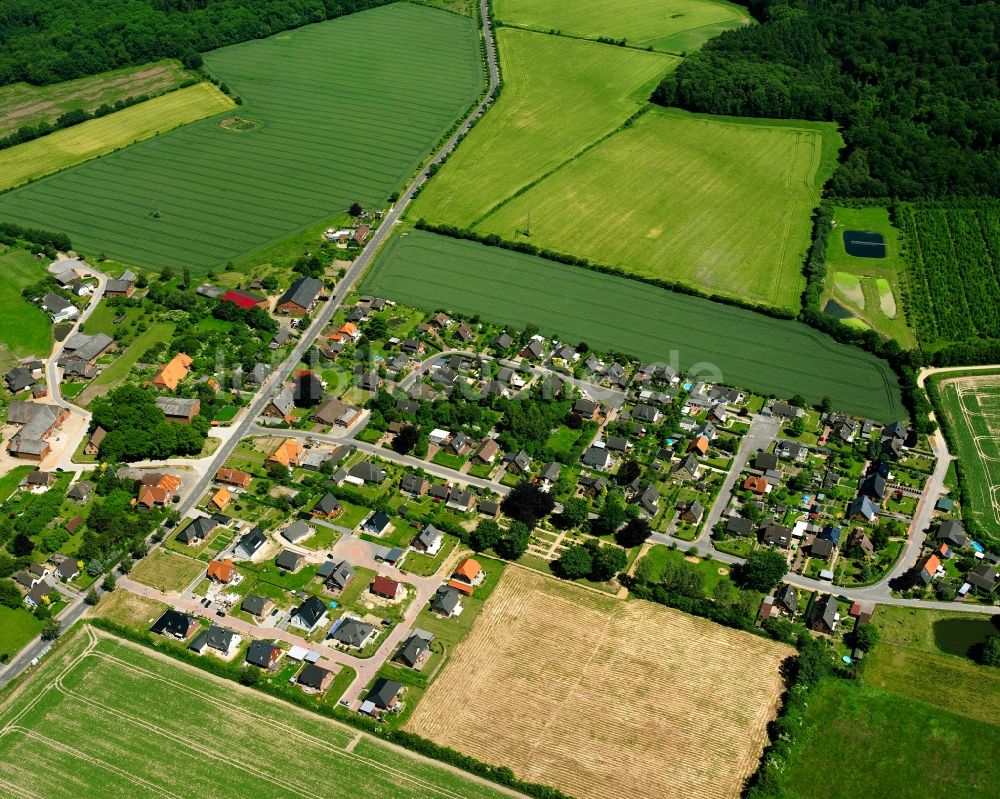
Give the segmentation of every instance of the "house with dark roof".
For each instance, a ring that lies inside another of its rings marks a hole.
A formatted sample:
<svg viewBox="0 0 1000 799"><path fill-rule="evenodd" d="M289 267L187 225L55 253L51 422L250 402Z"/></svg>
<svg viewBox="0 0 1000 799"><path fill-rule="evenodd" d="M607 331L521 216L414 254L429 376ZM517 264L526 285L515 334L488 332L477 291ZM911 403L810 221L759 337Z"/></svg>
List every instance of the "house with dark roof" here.
<svg viewBox="0 0 1000 799"><path fill-rule="evenodd" d="M337 516L342 510L342 506L336 496L328 492L322 496L313 507L311 511L313 516L325 518L331 518Z"/></svg>
<svg viewBox="0 0 1000 799"><path fill-rule="evenodd" d="M505 331L492 340L490 347L497 351L506 351L515 344L514 339Z"/></svg>
<svg viewBox="0 0 1000 799"><path fill-rule="evenodd" d="M825 560L829 558L833 553L834 549L834 545L832 541L816 536L809 547L810 556Z"/></svg>
<svg viewBox="0 0 1000 799"><path fill-rule="evenodd" d="M362 481L366 484L371 484L380 485L386 478L386 472L375 464L369 461L364 461L357 464L349 470L348 475L351 478Z"/></svg>
<svg viewBox="0 0 1000 799"><path fill-rule="evenodd" d="M378 678L373 684L362 703L365 708L370 705L377 711L386 712L399 712L403 706L400 697L404 690L404 686L398 682L384 678Z"/></svg>
<svg viewBox="0 0 1000 799"><path fill-rule="evenodd" d="M818 598L812 606L808 619L808 626L814 631L828 634L832 634L835 630L839 619L837 599L831 594L825 594Z"/></svg>
<svg viewBox="0 0 1000 799"><path fill-rule="evenodd" d="M285 571L294 573L301 567L305 559L304 555L284 548L275 559L275 567Z"/></svg>
<svg viewBox="0 0 1000 799"><path fill-rule="evenodd" d="M775 607L787 614L787 615L794 616L798 609L798 599L797 594L793 586L783 583L778 589L775 594Z"/></svg>
<svg viewBox="0 0 1000 799"><path fill-rule="evenodd" d="M209 629L201 631L191 642L187 648L202 655L209 649L213 649L223 657L229 658L233 655L241 640L240 636L233 631L214 624Z"/></svg>
<svg viewBox="0 0 1000 799"><path fill-rule="evenodd" d="M701 502L697 500L685 503L680 514L680 519L686 523L695 524L699 524L704 514L704 507Z"/></svg>
<svg viewBox="0 0 1000 799"><path fill-rule="evenodd" d="M635 500L643 510L652 517L656 515L659 509L660 494L653 484L647 484L641 491L637 491Z"/></svg>
<svg viewBox="0 0 1000 799"><path fill-rule="evenodd" d="M775 453L779 458L799 462L803 462L806 458L808 454L808 449L799 443L787 440L779 440L775 446Z"/></svg>
<svg viewBox="0 0 1000 799"><path fill-rule="evenodd" d="M256 526L241 537L234 548L234 557L251 560L261 551L267 540L260 528Z"/></svg>
<svg viewBox="0 0 1000 799"><path fill-rule="evenodd" d="M246 656L246 661L251 664L266 670L271 669L280 658L282 654L282 649L270 641L253 640L248 648Z"/></svg>
<svg viewBox="0 0 1000 799"><path fill-rule="evenodd" d="M361 414L361 409L335 398L330 398L317 407L310 416L310 420L324 425L348 428L356 421Z"/></svg>
<svg viewBox="0 0 1000 799"><path fill-rule="evenodd" d="M335 564L330 563L333 567L325 578L325 586L330 590L334 592L339 592L344 590L354 577L354 568L345 560Z"/></svg>
<svg viewBox="0 0 1000 799"><path fill-rule="evenodd" d="M150 628L151 632L180 640L188 638L199 626L198 621L194 618L175 609L167 609Z"/></svg>
<svg viewBox="0 0 1000 799"><path fill-rule="evenodd" d="M611 456L609 451L604 447L600 447L592 445L583 452L581 459L581 463L589 468L595 469L603 471L608 469L611 464Z"/></svg>
<svg viewBox="0 0 1000 799"><path fill-rule="evenodd" d="M860 495L849 504L847 511L847 518L852 519L859 519L867 521L872 521L877 515L879 511L879 506L874 503L868 496Z"/></svg>
<svg viewBox="0 0 1000 799"><path fill-rule="evenodd" d="M292 393L294 406L301 408L312 408L322 401L324 393L323 385L319 377L309 370L301 370L294 376Z"/></svg>
<svg viewBox="0 0 1000 799"><path fill-rule="evenodd" d="M308 663L299 674L296 679L297 684L307 693L323 693L328 689L334 678L334 674L329 670L312 663Z"/></svg>
<svg viewBox="0 0 1000 799"><path fill-rule="evenodd" d="M427 493L429 486L429 481L420 474L411 472L404 475L400 482L400 491L411 496L416 497L422 496Z"/></svg>
<svg viewBox="0 0 1000 799"><path fill-rule="evenodd" d="M728 519L725 528L726 534L744 537L749 537L754 535L754 524L752 520L737 516L733 516Z"/></svg>
<svg viewBox="0 0 1000 799"><path fill-rule="evenodd" d="M858 550L866 557L873 557L875 553L874 547L870 539L860 527L851 532L847 542L847 546L848 550Z"/></svg>
<svg viewBox="0 0 1000 799"><path fill-rule="evenodd" d="M433 634L415 628L400 647L394 659L410 668L419 670L431 656L430 645L433 640Z"/></svg>
<svg viewBox="0 0 1000 799"><path fill-rule="evenodd" d="M683 480L690 480L697 479L700 475L700 465L694 456L688 455L671 468L671 475Z"/></svg>
<svg viewBox="0 0 1000 799"><path fill-rule="evenodd" d="M314 533L314 529L301 519L295 521L286 527L281 532L281 536L287 540L290 544L296 544L304 540Z"/></svg>
<svg viewBox="0 0 1000 799"><path fill-rule="evenodd" d="M872 472L865 477L861 482L859 486L859 493L874 500L880 500L884 498L887 487L887 482L885 478L877 472Z"/></svg>
<svg viewBox="0 0 1000 799"><path fill-rule="evenodd" d="M210 517L200 516L193 520L177 534L176 539L179 543L190 545L196 545L201 543L218 524L215 520Z"/></svg>
<svg viewBox="0 0 1000 799"><path fill-rule="evenodd" d="M428 523L421 530L415 538L411 545L414 549L425 552L429 555L436 555L440 550L443 544L444 540L443 534L432 525Z"/></svg>
<svg viewBox="0 0 1000 799"><path fill-rule="evenodd" d="M439 615L449 618L460 615L463 609L462 598L462 594L457 590L450 586L442 586L437 591L432 599L430 604L431 610Z"/></svg>
<svg viewBox="0 0 1000 799"><path fill-rule="evenodd" d="M377 636L377 631L375 627L356 618L348 617L343 619L329 637L349 648L362 649L373 641Z"/></svg>
<svg viewBox="0 0 1000 799"><path fill-rule="evenodd" d="M14 394L18 393L34 385L38 382L32 375L31 371L23 367L19 366L12 369L5 375L4 380L9 391Z"/></svg>
<svg viewBox="0 0 1000 799"><path fill-rule="evenodd" d="M271 598L251 593L245 596L239 608L257 618L262 618L268 615L275 607L275 603Z"/></svg>
<svg viewBox="0 0 1000 799"><path fill-rule="evenodd" d="M945 542L954 547L962 548L968 545L968 537L965 533L961 522L953 519L945 519L939 524L935 539L940 542Z"/></svg>
<svg viewBox="0 0 1000 799"><path fill-rule="evenodd" d="M279 419L287 424L291 424L294 420L293 411L295 406L293 393L290 387L284 385L279 392L267 403L261 412L261 416L273 419Z"/></svg>
<svg viewBox="0 0 1000 799"><path fill-rule="evenodd" d="M980 591L988 593L993 591L996 586L998 578L998 574L996 565L991 563L983 563L968 572L965 579L972 586Z"/></svg>
<svg viewBox="0 0 1000 799"><path fill-rule="evenodd" d="M382 536L392 525L390 517L382 511L375 511L361 524L361 531L370 535L378 537Z"/></svg>
<svg viewBox="0 0 1000 799"><path fill-rule="evenodd" d="M292 612L288 623L310 632L317 627L323 625L327 619L327 608L321 600L314 596L310 596Z"/></svg>
<svg viewBox="0 0 1000 799"><path fill-rule="evenodd" d="M783 549L787 549L791 540L791 529L780 524L773 520L768 520L760 526L758 533L759 540L764 545L777 547Z"/></svg>
<svg viewBox="0 0 1000 799"><path fill-rule="evenodd" d="M304 316L311 311L320 295L323 287L322 282L316 278L308 277L303 277L293 283L289 288L279 299L276 305L276 312L300 317Z"/></svg>
<svg viewBox="0 0 1000 799"><path fill-rule="evenodd" d="M190 424L195 416L200 412L201 406L200 400L196 398L185 398L163 396L155 398L154 403L164 413L167 422L182 424Z"/></svg>

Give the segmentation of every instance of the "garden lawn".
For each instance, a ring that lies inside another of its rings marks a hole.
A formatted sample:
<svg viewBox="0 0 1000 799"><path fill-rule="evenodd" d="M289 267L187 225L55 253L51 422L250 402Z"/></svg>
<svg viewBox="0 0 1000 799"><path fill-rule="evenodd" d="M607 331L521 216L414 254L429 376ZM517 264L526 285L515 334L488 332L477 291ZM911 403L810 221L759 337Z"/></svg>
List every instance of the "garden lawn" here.
<svg viewBox="0 0 1000 799"><path fill-rule="evenodd" d="M0 606L0 655L7 655L12 658L17 652L38 635L41 629L43 622L39 620L27 609L22 607L14 609L4 606Z"/></svg>
<svg viewBox="0 0 1000 799"><path fill-rule="evenodd" d="M1000 761L995 756L998 726L959 716L924 703L844 680L826 679L810 694L804 720L783 769L776 794L789 799L842 799L846 797L871 796L881 799L922 799L929 796L955 795L968 799L994 799L1000 779Z"/></svg>
<svg viewBox="0 0 1000 799"><path fill-rule="evenodd" d="M17 359L30 356L47 357L51 348L51 325L49 317L38 307L21 296L22 289L43 279L45 275L45 261L39 262L29 251L18 249L7 249L0 245L0 307L3 311L0 315L0 347L7 350Z"/></svg>
<svg viewBox="0 0 1000 799"><path fill-rule="evenodd" d="M726 30L751 23L746 9L734 4L709 0L631 0L627 4L596 0L497 0L493 13L502 23L546 31L554 29L563 34L593 38L603 37L626 41L630 46L679 53L696 49L707 40Z"/></svg>
<svg viewBox="0 0 1000 799"><path fill-rule="evenodd" d="M81 633L57 649L29 676L25 689L7 693L0 711L0 757L4 763L4 784L31 785L33 794L58 799L92 795L121 796L171 795L184 799L209 796L264 796L279 799L316 794L316 774L334 774L337 778L324 781L322 794L330 799L389 797L396 799L498 799L506 795L500 789L443 766L388 747L375 738L292 705L211 676L195 668L102 634L95 643Z"/></svg>
<svg viewBox="0 0 1000 799"><path fill-rule="evenodd" d="M672 57L501 27L496 32L504 84L502 95L482 120L470 132L432 181L428 183L407 215L469 227L498 204L539 179L614 130L644 105L658 80L678 62Z"/></svg>
<svg viewBox="0 0 1000 799"><path fill-rule="evenodd" d="M109 115L54 132L44 137L0 151L0 192L98 157L169 130L235 108L234 102L211 83L202 82L127 108Z"/></svg>
<svg viewBox="0 0 1000 799"><path fill-rule="evenodd" d="M249 131L225 130L216 118L203 120L0 196L0 218L69 233L76 249L88 254L103 252L115 260L154 267L189 267L196 276L341 213L356 201L369 208L383 205L392 191L399 189L435 145L479 94L483 83L478 40L472 19L408 3L397 3L205 53L205 68L243 97L238 116L261 124Z"/></svg>
<svg viewBox="0 0 1000 799"><path fill-rule="evenodd" d="M835 409L888 422L905 414L895 376L886 362L853 347L838 345L828 337L800 323L773 318L613 276L492 247L413 230L390 241L362 285L362 291L430 310L445 308L508 325L538 324L546 335L557 335L571 342L586 340L593 349L625 352L648 362L669 363L686 370L696 366L710 380L784 398L799 393L812 404L829 395Z"/></svg>
<svg viewBox="0 0 1000 799"><path fill-rule="evenodd" d="M103 104L113 105L116 101L172 89L190 77L177 60L165 60L141 65L133 66L45 86L37 86L26 83L15 83L0 87L0 138L24 126L34 126L41 122L53 123L61 114L75 110L94 111Z"/></svg>
<svg viewBox="0 0 1000 799"><path fill-rule="evenodd" d="M804 281L800 269L811 239L811 210L818 204L822 183L829 177L841 141L832 126L818 123L755 121L693 115L676 110L652 109L637 121L561 167L535 186L476 222L475 230L515 241L530 215L530 242L537 246L582 257L639 275L692 285L704 291L783 308L798 309Z"/></svg>

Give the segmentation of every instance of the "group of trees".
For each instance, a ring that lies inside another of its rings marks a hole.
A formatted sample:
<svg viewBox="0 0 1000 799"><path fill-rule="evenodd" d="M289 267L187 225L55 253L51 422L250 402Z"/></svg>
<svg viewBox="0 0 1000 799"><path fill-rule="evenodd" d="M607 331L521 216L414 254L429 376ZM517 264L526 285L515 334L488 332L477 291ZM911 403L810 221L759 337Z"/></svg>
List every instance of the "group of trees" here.
<svg viewBox="0 0 1000 799"><path fill-rule="evenodd" d="M602 546L598 540L592 538L581 544L574 544L564 550L560 556L552 565L553 573L565 579L585 578L598 582L603 582L611 579L627 565L627 556L625 550L618 546L612 545Z"/></svg>
<svg viewBox="0 0 1000 799"><path fill-rule="evenodd" d="M264 38L277 32L386 4L386 0L256 0L251 4L238 0L26 0L0 6L0 85L21 81L37 84L47 84L168 57L180 58L188 68L200 68L202 61L199 53L238 42Z"/></svg>
<svg viewBox="0 0 1000 799"><path fill-rule="evenodd" d="M178 455L195 455L201 451L211 424L210 419L200 414L196 415L191 423L186 425L168 423L162 410L155 405L155 396L148 389L132 384L125 384L94 400L92 407L94 424L103 428L108 432L100 444L99 457L105 461L128 462L147 459L161 460Z"/></svg>
<svg viewBox="0 0 1000 799"><path fill-rule="evenodd" d="M661 82L653 96L655 102L713 114L838 121L848 148L827 189L835 196L921 198L961 195L997 195L1000 191L1000 46L996 37L996 4L945 0L893 0L864 4L845 0L745 0L761 24L737 28L709 41L701 51L691 54Z"/></svg>
<svg viewBox="0 0 1000 799"><path fill-rule="evenodd" d="M526 553L530 540L531 528L519 521L514 521L505 529L492 519L481 520L469 536L469 545L477 552L492 550L500 557L510 560L516 560Z"/></svg>

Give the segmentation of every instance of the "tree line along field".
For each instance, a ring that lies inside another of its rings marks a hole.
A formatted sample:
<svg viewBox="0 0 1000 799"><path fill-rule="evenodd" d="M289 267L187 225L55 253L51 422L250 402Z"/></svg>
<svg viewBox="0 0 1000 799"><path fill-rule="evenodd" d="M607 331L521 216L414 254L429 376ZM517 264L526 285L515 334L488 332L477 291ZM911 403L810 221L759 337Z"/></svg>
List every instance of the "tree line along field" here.
<svg viewBox="0 0 1000 799"><path fill-rule="evenodd" d="M86 796L167 796L298 797L317 794L338 799L374 798L409 799L496 799L509 795L484 782L381 743L374 738L304 711L86 627L48 656L35 673L7 697L0 709L0 752L5 766L0 775L0 794L15 796L73 797Z"/></svg>
<svg viewBox="0 0 1000 799"><path fill-rule="evenodd" d="M824 137L836 140L835 132L818 124L761 123L692 116L680 111L653 110L577 158L570 160L536 186L514 198L477 222L476 229L516 240L530 213L530 241L538 246L565 251L649 277L664 277L717 293L767 305L797 308L804 282L800 269L810 242L812 210L819 201L819 189L830 173L820 168L824 161Z"/></svg>
<svg viewBox="0 0 1000 799"><path fill-rule="evenodd" d="M470 227L500 202L531 185L588 146L609 134L640 109L661 74L677 64L677 58L503 27L495 30L504 88L497 102L464 139L432 181L428 183L413 206L411 215Z"/></svg>
<svg viewBox="0 0 1000 799"><path fill-rule="evenodd" d="M845 346L800 323L778 319L618 277L485 245L415 230L389 241L362 285L365 292L430 310L445 308L517 327L533 322L547 335L559 336L570 342L587 341L593 348L628 353L637 358L704 372L709 378L766 394L788 397L798 393L814 404L828 395L837 409L888 422L905 414L896 379L887 363L854 347Z"/></svg>
<svg viewBox="0 0 1000 799"><path fill-rule="evenodd" d="M174 131L0 196L0 216L25 224L69 232L77 249L155 268L188 265L197 275L345 210L355 200L369 207L380 204L412 173L424 156L477 96L483 83L473 21L461 16L411 4L394 4L208 53L205 67L245 99L238 116L260 124L251 131L226 130L213 118Z"/></svg>
<svg viewBox="0 0 1000 799"><path fill-rule="evenodd" d="M921 343L927 346L979 338L992 339L1000 338L1000 201L989 199L939 203L905 204L898 206L898 221L908 244L909 272L909 311Z"/></svg>
<svg viewBox="0 0 1000 799"><path fill-rule="evenodd" d="M945 377L937 384L940 403L951 441L955 441L965 487L972 505L963 509L964 513L974 519L977 527L996 540L1000 540L1000 372L978 372L952 378Z"/></svg>
<svg viewBox="0 0 1000 799"><path fill-rule="evenodd" d="M21 296L22 289L40 281L44 275L44 267L29 251L18 249L9 249L0 244L0 309L0 365L9 360L27 357L47 357L51 347L51 323L49 317L38 307Z"/></svg>
<svg viewBox="0 0 1000 799"><path fill-rule="evenodd" d="M497 0L494 10L495 17L506 24L546 31L554 29L564 34L594 38L602 37L626 41L629 46L681 54L699 47L708 39L726 30L751 23L746 8L731 3L712 0L633 0L626 4L609 0Z"/></svg>
<svg viewBox="0 0 1000 799"><path fill-rule="evenodd" d="M112 105L117 101L140 95L159 92L175 88L190 77L177 60L164 60L139 66L130 67L46 86L37 86L25 83L15 83L0 87L0 139L23 126L33 126L43 122L52 123L63 113L76 110L92 111L105 104Z"/></svg>
<svg viewBox="0 0 1000 799"><path fill-rule="evenodd" d="M520 778L551 785L579 799L614 799L624 795L645 799L737 797L744 778L755 770L784 685L778 665L794 652L786 647L645 601L624 602L520 568L508 568L467 639L457 647L440 677L428 689L407 726L412 731L463 752L511 767Z"/></svg>
<svg viewBox="0 0 1000 799"><path fill-rule="evenodd" d="M215 86L206 81L157 97L106 116L91 120L0 151L0 192L107 154L138 141L234 108L236 104ZM5 201L0 197L0 208Z"/></svg>

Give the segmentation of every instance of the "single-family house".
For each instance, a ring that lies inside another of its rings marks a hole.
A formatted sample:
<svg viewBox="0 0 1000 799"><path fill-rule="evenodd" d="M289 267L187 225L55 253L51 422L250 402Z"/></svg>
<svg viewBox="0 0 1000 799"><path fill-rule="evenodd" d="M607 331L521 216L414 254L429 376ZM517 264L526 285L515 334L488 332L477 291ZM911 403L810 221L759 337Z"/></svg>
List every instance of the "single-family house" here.
<svg viewBox="0 0 1000 799"><path fill-rule="evenodd" d="M246 661L251 664L263 669L267 670L271 669L280 658L283 650L271 641L253 640L248 648L246 656Z"/></svg>
<svg viewBox="0 0 1000 799"><path fill-rule="evenodd" d="M173 500L182 482L181 478L175 475L156 473L149 473L142 478L139 493L138 502L140 506L149 509L155 506L165 506Z"/></svg>
<svg viewBox="0 0 1000 799"><path fill-rule="evenodd" d="M107 433L103 427L98 426L90 435L84 450L87 455L95 456L99 454L100 445Z"/></svg>
<svg viewBox="0 0 1000 799"><path fill-rule="evenodd" d="M199 628L198 620L175 609L167 609L150 628L151 632L180 640L186 639Z"/></svg>
<svg viewBox="0 0 1000 799"><path fill-rule="evenodd" d="M429 555L436 555L440 550L443 544L444 540L443 534L430 523L425 525L414 539L411 545L414 549L425 552Z"/></svg>
<svg viewBox="0 0 1000 799"><path fill-rule="evenodd" d="M275 603L271 598L256 594L249 593L245 596L240 606L240 609L258 619L266 617L275 608Z"/></svg>
<svg viewBox="0 0 1000 799"><path fill-rule="evenodd" d="M346 616L329 637L349 648L362 649L374 640L377 636L376 628L356 618Z"/></svg>
<svg viewBox="0 0 1000 799"><path fill-rule="evenodd" d="M249 531L241 537L234 548L233 556L242 559L251 560L260 553L267 540L260 528L255 526Z"/></svg>
<svg viewBox="0 0 1000 799"><path fill-rule="evenodd" d="M333 672L329 670L319 666L314 663L308 663L297 676L296 681L299 686L307 693L322 694L329 688L333 680L334 676Z"/></svg>
<svg viewBox="0 0 1000 799"><path fill-rule="evenodd" d="M270 419L278 419L290 425L294 420L293 412L295 405L294 394L292 390L289 386L283 386L279 392L274 396L270 400L261 411L261 416Z"/></svg>
<svg viewBox="0 0 1000 799"><path fill-rule="evenodd" d="M311 421L328 426L334 426L348 428L357 420L361 413L361 409L335 398L330 398L317 407L310 416Z"/></svg>
<svg viewBox="0 0 1000 799"><path fill-rule="evenodd" d="M294 573L301 567L305 560L305 556L300 553L287 549L283 549L278 555L275 560L275 565L277 568L287 572Z"/></svg>
<svg viewBox="0 0 1000 799"><path fill-rule="evenodd" d="M450 585L446 585L439 588L432 599L430 604L431 610L437 614L447 618L454 617L460 615L463 609L462 596L460 592Z"/></svg>
<svg viewBox="0 0 1000 799"><path fill-rule="evenodd" d="M229 558L224 560L213 560L207 565L206 575L211 581L223 584L230 584L236 575L236 572L233 561Z"/></svg>
<svg viewBox="0 0 1000 799"><path fill-rule="evenodd" d="M200 544L218 524L212 517L200 516L193 520L177 534L176 539L178 542L191 546Z"/></svg>
<svg viewBox="0 0 1000 799"><path fill-rule="evenodd" d="M419 670L429 658L431 653L430 646L434 636L430 633L419 629L414 629L398 650L395 659L410 668Z"/></svg>
<svg viewBox="0 0 1000 799"><path fill-rule="evenodd" d="M412 472L404 474L400 482L400 491L413 497L417 497L425 495L429 488L429 481L424 477L417 473Z"/></svg>
<svg viewBox="0 0 1000 799"><path fill-rule="evenodd" d="M336 592L340 592L344 590L354 577L354 568L345 560L335 564L329 562L333 567L325 578L324 582L326 587L330 590Z"/></svg>
<svg viewBox="0 0 1000 799"><path fill-rule="evenodd" d="M292 611L288 624L311 632L317 627L322 625L327 620L327 609L323 601L314 596L310 596Z"/></svg>
<svg viewBox="0 0 1000 799"><path fill-rule="evenodd" d="M215 481L237 489L246 489L249 485L252 479L252 475L244 471L228 468L219 468L215 475Z"/></svg>
<svg viewBox="0 0 1000 799"><path fill-rule="evenodd" d="M313 308L322 291L323 285L320 280L310 277L303 277L293 283L289 288L278 300L275 309L277 313L301 317L307 315Z"/></svg>
<svg viewBox="0 0 1000 799"><path fill-rule="evenodd" d="M327 518L331 518L337 516L342 510L341 504L335 495L328 492L316 502L311 511L312 515L316 517Z"/></svg>
<svg viewBox="0 0 1000 799"><path fill-rule="evenodd" d="M79 309L69 301L58 295L53 293L47 293L42 299L41 306L50 316L53 322L57 324L64 321L75 318L79 315Z"/></svg>
<svg viewBox="0 0 1000 799"><path fill-rule="evenodd" d="M392 523L390 517L382 511L376 511L369 515L361 525L361 532L374 536L380 537L391 527Z"/></svg>
<svg viewBox="0 0 1000 799"><path fill-rule="evenodd" d="M199 633L187 647L191 650L203 655L207 649L213 649L225 657L231 657L241 640L241 636L232 631L213 624L210 628Z"/></svg>
<svg viewBox="0 0 1000 799"><path fill-rule="evenodd" d="M291 544L297 544L307 538L315 532L314 529L303 520L300 519L293 522L281 531L280 535Z"/></svg>
<svg viewBox="0 0 1000 799"><path fill-rule="evenodd" d="M178 353L165 365L161 367L151 381L154 386L162 390L174 391L180 383L188 374L193 360L184 353Z"/></svg>
<svg viewBox="0 0 1000 799"><path fill-rule="evenodd" d="M945 519L939 524L935 539L940 542L945 542L954 547L959 548L964 548L968 543L968 537L965 533L961 522L954 519Z"/></svg>
<svg viewBox="0 0 1000 799"><path fill-rule="evenodd" d="M381 468L369 461L364 461L357 464L349 470L348 476L366 484L380 485L386 478L386 472Z"/></svg>
<svg viewBox="0 0 1000 799"><path fill-rule="evenodd" d="M808 624L813 631L831 634L835 631L839 617L837 599L831 594L824 594L814 602L809 615Z"/></svg>
<svg viewBox="0 0 1000 799"><path fill-rule="evenodd" d="M395 580L387 576L381 575L377 575L373 580L369 587L369 591L374 595L385 599L396 600L405 594L402 584Z"/></svg>
<svg viewBox="0 0 1000 799"><path fill-rule="evenodd" d="M401 695L404 691L404 686L399 682L379 677L373 684L362 704L362 710L372 715L378 715L382 713L399 712L402 706Z"/></svg>
<svg viewBox="0 0 1000 799"><path fill-rule="evenodd" d="M291 469L299 465L305 451L301 445L294 439L286 439L269 455L266 461L266 465L270 466L274 464L279 464Z"/></svg>

